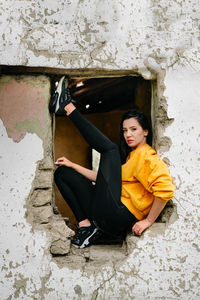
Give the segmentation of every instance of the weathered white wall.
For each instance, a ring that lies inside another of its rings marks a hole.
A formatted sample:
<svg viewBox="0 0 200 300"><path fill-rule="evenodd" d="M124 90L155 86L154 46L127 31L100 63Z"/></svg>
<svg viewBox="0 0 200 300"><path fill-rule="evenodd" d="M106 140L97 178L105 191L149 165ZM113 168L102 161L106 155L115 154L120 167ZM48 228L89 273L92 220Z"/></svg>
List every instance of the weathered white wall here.
<svg viewBox="0 0 200 300"><path fill-rule="evenodd" d="M2 24L0 28L1 43L0 48L1 63L6 64L36 66L44 66L66 68L94 68L123 69L144 68L143 62L145 58L151 56L155 58L164 66L173 64L178 58L185 60L192 58L198 63L200 55L198 51L200 0L184 1L147 0L122 2L124 1L92 1L88 0L82 1L55 1L47 0L43 1L9 0L1 2L0 10Z"/></svg>
<svg viewBox="0 0 200 300"><path fill-rule="evenodd" d="M101 269L74 269L66 267L58 267L49 254L49 241L45 232L33 230L26 220L24 206L30 190L36 167L36 161L43 158L43 145L39 135L28 133L17 143L7 136L4 125L0 125L1 155L1 196L0 207L1 215L0 264L1 268L0 283L0 291L1 299L93 299L187 299L200 299L199 280L200 257L199 234L199 188L200 183L199 152L200 133L199 129L200 97L199 87L200 77L200 47L199 38L200 0L186 1L182 0L172 1L166 0L116 1L34 1L0 0L1 21L0 32L0 64L7 65L40 66L61 68L67 72L76 68L83 70L87 69L128 70L141 74L147 78L154 78L158 75L158 106L165 102L168 117L174 119L163 134L171 140L171 146L167 152L162 152L162 156L170 160L170 170L178 189L174 201L177 206L178 219L168 223L165 229L159 232L153 227L141 237L126 260L114 266L110 264Z"/></svg>

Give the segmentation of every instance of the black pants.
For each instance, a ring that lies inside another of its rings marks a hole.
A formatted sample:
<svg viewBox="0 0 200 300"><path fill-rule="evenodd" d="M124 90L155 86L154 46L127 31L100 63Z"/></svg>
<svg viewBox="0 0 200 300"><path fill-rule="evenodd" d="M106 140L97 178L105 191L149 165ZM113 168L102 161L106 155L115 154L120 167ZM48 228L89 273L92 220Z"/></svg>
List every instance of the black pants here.
<svg viewBox="0 0 200 300"><path fill-rule="evenodd" d="M79 222L87 218L96 222L101 229L112 233L126 230L131 228L131 227L137 220L121 201L121 161L118 146L112 142L106 137L92 124L79 113L78 110L74 110L69 116L89 145L101 154L99 168L95 185L93 185L91 181L73 169L63 166L58 167L54 175L55 181L62 195L72 210L78 222Z"/></svg>

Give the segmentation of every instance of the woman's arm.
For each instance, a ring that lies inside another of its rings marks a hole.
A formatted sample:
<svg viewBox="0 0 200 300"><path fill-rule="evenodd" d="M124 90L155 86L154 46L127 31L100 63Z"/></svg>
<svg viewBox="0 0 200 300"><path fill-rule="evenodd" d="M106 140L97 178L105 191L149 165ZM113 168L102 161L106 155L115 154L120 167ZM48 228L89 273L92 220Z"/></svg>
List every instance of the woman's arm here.
<svg viewBox="0 0 200 300"><path fill-rule="evenodd" d="M166 202L161 202L160 200L154 199L151 209L150 209L149 213L146 218L138 222L136 222L132 228L132 232L136 234L137 235L141 235L144 230L151 226L160 214L161 212L164 208L166 204Z"/></svg>
<svg viewBox="0 0 200 300"><path fill-rule="evenodd" d="M61 166L66 166L72 168L90 180L94 182L96 181L97 174L98 173L94 171L81 166L77 164L72 162L66 158L64 157L60 157L62 158L58 158L56 162L56 165Z"/></svg>

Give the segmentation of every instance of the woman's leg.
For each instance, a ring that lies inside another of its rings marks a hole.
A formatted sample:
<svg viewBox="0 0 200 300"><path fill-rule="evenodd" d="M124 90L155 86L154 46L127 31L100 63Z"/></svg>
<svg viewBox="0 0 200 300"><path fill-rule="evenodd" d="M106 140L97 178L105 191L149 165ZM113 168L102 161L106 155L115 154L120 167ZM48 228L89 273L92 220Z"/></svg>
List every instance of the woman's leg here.
<svg viewBox="0 0 200 300"><path fill-rule="evenodd" d="M116 145L109 139L98 129L81 114L72 103L69 103L65 108L67 115L78 129L84 138L92 148L93 148L100 153L102 153L110 150L116 147ZM69 107L70 109L67 108Z"/></svg>
<svg viewBox="0 0 200 300"><path fill-rule="evenodd" d="M68 115L85 139L90 145L94 149L101 153L100 163L96 182L94 196L93 200L91 204L92 208L92 218L99 224L105 224L100 227L116 227L116 232L120 226L120 228L129 226L129 222L127 222L126 218L123 218L124 212L126 209L130 214L129 219L131 219L132 215L122 203L121 200L121 163L119 151L117 146L106 137L92 124L79 113L71 103L65 107ZM74 107L74 109L69 113L68 106ZM119 220L120 213L122 214L122 218Z"/></svg>
<svg viewBox="0 0 200 300"><path fill-rule="evenodd" d="M72 210L78 222L79 226L77 226L77 233L75 237L72 241L72 245L78 248L83 248L90 244L93 239L99 236L99 231L94 224L90 222L91 218L90 219L91 213L91 203L93 199L93 191L94 189L91 181L86 178L74 170L65 166L61 166L57 168L54 174L55 181L62 195Z"/></svg>
<svg viewBox="0 0 200 300"><path fill-rule="evenodd" d="M101 185L101 188L106 184L109 192L117 205L121 203L120 199L121 193L121 161L118 146L107 138L106 136L85 118L78 110L74 110L69 116L69 117L85 139L92 148L101 153L99 169L96 185L96 188L100 193L101 189L98 189L98 182L101 181L101 177L103 177Z"/></svg>
<svg viewBox="0 0 200 300"><path fill-rule="evenodd" d="M65 166L60 166L55 170L54 176L55 182L57 186L63 197L73 212L78 222L79 223L87 219L91 219L91 203L94 196L94 187L91 182L91 181L86 178L74 170Z"/></svg>

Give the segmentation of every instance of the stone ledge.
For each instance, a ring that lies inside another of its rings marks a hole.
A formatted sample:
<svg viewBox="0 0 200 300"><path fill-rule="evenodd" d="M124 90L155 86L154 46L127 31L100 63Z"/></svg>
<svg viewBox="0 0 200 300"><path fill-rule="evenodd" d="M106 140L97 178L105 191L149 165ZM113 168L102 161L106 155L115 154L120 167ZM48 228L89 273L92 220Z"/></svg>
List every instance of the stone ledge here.
<svg viewBox="0 0 200 300"><path fill-rule="evenodd" d="M165 230L166 226L166 224L164 223L159 223L155 222L145 231L141 237L139 236L137 236L131 233L128 234L126 238L127 249L127 253L130 254L131 254L133 250L137 247L137 244L139 240L144 234L148 234L149 237L153 237L158 235L159 234L163 234Z"/></svg>
<svg viewBox="0 0 200 300"><path fill-rule="evenodd" d="M166 223L160 223L156 222L152 224L151 227L150 226L146 232L148 232L148 236L153 237L164 233L166 227Z"/></svg>
<svg viewBox="0 0 200 300"><path fill-rule="evenodd" d="M126 251L125 247L122 247L118 245L91 245L89 249L90 253L89 258L91 260L99 260L103 262L112 261L123 260L126 256Z"/></svg>

